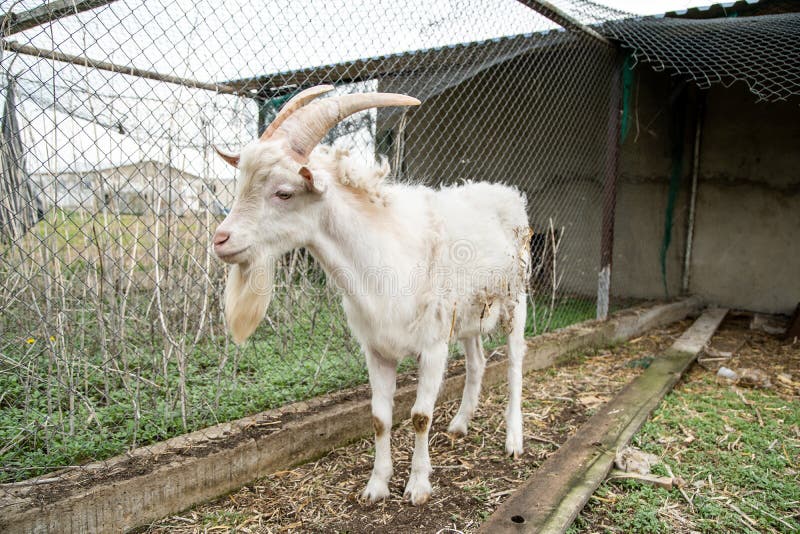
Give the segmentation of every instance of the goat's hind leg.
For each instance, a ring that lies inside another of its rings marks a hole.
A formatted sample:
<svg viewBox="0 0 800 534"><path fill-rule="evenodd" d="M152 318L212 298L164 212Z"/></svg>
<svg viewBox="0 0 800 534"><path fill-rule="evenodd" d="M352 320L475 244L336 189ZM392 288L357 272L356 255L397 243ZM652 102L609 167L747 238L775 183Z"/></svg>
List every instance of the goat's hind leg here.
<svg viewBox="0 0 800 534"><path fill-rule="evenodd" d="M478 404L481 388L481 384L486 362L480 335L463 339L465 355L466 377L461 404L457 413L452 420L448 428L448 432L455 435L466 435L469 423Z"/></svg>
<svg viewBox="0 0 800 534"><path fill-rule="evenodd" d="M527 309L527 297L523 292L518 298L517 303L514 308L508 340L508 378L509 394L506 418L507 433L506 438L506 452L516 458L523 452L523 430L521 408L522 382L522 366L526 349L524 333Z"/></svg>
<svg viewBox="0 0 800 534"><path fill-rule="evenodd" d="M392 464L390 438L392 423L393 401L396 385L396 362L387 360L375 352L368 350L366 355L372 396L372 413L375 432L375 459L371 477L361 497L373 502L389 496L388 484L393 471Z"/></svg>

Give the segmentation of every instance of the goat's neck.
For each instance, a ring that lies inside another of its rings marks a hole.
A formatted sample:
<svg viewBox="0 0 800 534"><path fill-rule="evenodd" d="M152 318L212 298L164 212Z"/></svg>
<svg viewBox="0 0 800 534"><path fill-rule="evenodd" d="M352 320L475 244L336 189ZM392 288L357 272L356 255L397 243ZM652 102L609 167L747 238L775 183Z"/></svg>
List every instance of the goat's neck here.
<svg viewBox="0 0 800 534"><path fill-rule="evenodd" d="M349 191L338 188L331 192L333 197L327 202L319 229L307 247L329 276L335 280L343 275L347 277L348 283L356 283L354 289L363 290L362 284L368 279L374 283L376 276L396 277L392 281L404 278L409 266L409 246L417 247L413 237L402 229L403 222L395 217L391 206L365 205L365 198L357 198Z"/></svg>

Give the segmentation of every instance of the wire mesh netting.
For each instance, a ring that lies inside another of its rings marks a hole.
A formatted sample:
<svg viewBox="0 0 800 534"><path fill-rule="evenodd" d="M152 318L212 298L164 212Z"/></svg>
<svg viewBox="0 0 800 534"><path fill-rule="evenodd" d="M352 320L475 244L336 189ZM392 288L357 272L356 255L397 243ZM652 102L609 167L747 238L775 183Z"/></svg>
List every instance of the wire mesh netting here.
<svg viewBox="0 0 800 534"><path fill-rule="evenodd" d="M284 2L255 6L252 2L207 0L101 1L77 2L2 1L2 171L0 197L0 482L12 482L111 456L179 434L366 381L364 360L350 335L338 297L307 250L296 250L280 260L275 295L262 325L246 344L236 347L227 335L221 305L225 271L209 249L211 234L233 204L237 175L214 154L213 145L235 151L258 136L285 101L302 89L324 82L337 86L333 94L376 91L403 92L424 101L418 109L363 112L339 124L324 140L368 160L387 159L395 178L433 185L475 180L512 183L526 193L533 232L528 334L533 335L594 317L601 249L603 182L615 166L617 100L613 89L620 63L616 49L580 31L568 31L516 0L452 0L396 2ZM573 20L621 36L620 26L606 25L627 15L581 0L557 3ZM487 343L498 346L503 336L493 336Z"/></svg>
<svg viewBox="0 0 800 534"><path fill-rule="evenodd" d="M718 83L728 86L736 82L744 82L759 101L768 102L785 101L800 94L800 13L780 13L749 17L737 17L733 12L730 17L716 18L707 20L645 19L633 24L617 21L606 23L605 31L631 50L635 58L659 71L666 71L692 81L703 89Z"/></svg>

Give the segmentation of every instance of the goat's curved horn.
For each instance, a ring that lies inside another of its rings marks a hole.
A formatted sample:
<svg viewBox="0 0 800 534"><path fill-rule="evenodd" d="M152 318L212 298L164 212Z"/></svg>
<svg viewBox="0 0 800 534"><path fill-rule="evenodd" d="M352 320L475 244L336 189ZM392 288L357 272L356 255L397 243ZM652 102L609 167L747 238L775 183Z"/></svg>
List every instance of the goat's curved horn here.
<svg viewBox="0 0 800 534"><path fill-rule="evenodd" d="M311 152L331 128L349 116L360 111L375 107L402 106L416 106L421 103L418 99L405 95L389 93L362 93L358 94L343 95L314 102L298 110L285 120L275 133L286 137L291 157L301 163L306 163Z"/></svg>
<svg viewBox="0 0 800 534"><path fill-rule="evenodd" d="M288 117L309 102L318 96L334 89L333 85L318 85L304 90L292 97L282 108L275 118L262 134L259 140L264 141L270 138L280 127Z"/></svg>
<svg viewBox="0 0 800 534"><path fill-rule="evenodd" d="M233 167L238 168L239 159L241 158L239 154L230 153L221 149L215 145L212 145L214 149L221 158Z"/></svg>

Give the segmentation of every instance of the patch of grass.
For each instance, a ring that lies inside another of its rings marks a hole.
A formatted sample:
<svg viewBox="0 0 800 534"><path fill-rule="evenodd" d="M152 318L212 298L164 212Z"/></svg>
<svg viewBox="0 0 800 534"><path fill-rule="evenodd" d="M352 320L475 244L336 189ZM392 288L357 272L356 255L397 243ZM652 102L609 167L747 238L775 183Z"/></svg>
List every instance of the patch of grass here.
<svg viewBox="0 0 800 534"><path fill-rule="evenodd" d="M593 298L581 297L561 297L556 299L552 306L549 300L542 298L535 299L533 305L529 305L526 323L526 335L535 335L542 332L556 330L580 322L596 318L596 306Z"/></svg>
<svg viewBox="0 0 800 534"><path fill-rule="evenodd" d="M594 531L598 524L613 524L611 531L660 533L680 530L705 532L770 531L787 532L800 529L797 512L800 501L800 475L798 468L800 449L797 433L800 426L800 403L789 402L771 390L747 390L740 392L751 405L746 405L734 389L718 385L706 375L695 382L684 384L669 395L635 438L633 444L648 452L659 455L675 474L686 481L685 491L693 503L688 504L677 488L669 491L629 481L612 481L604 484L572 527L571 532ZM761 415L760 422L755 412L756 407Z"/></svg>
<svg viewBox="0 0 800 534"><path fill-rule="evenodd" d="M230 528L234 525L244 522L247 518L247 514L236 511L221 510L219 511L214 511L204 514L200 522L202 526L207 528L218 527L216 528L226 527Z"/></svg>
<svg viewBox="0 0 800 534"><path fill-rule="evenodd" d="M0 448L0 482L25 479L65 465L73 465L110 457L131 447L144 445L221 422L239 418L282 405L366 382L367 375L364 361L347 335L334 335L327 325L344 320L333 315L337 311L320 308L316 318L323 327L312 330L307 322L298 321L275 332L265 322L243 348L225 342L224 337L203 339L186 357L187 425L184 429L178 397L178 365L174 358L167 360L166 369L161 367L162 355L145 343L131 343L123 347L130 375L118 373L110 380L102 373L102 353L86 354L86 369L80 360L72 368L76 373L84 372L77 384L76 404L73 411L73 431L69 433L69 407L64 395L51 393L62 388L64 378L48 373L51 352L45 342L5 344L0 370L0 443L12 445ZM5 364L10 361L19 361L38 372L34 375L26 375ZM303 353L291 351L286 347L303 347Z"/></svg>
<svg viewBox="0 0 800 534"><path fill-rule="evenodd" d="M471 497L474 501L480 504L485 504L489 500L489 496L491 492L491 488L483 482L478 482L477 484L467 485L463 488Z"/></svg>

